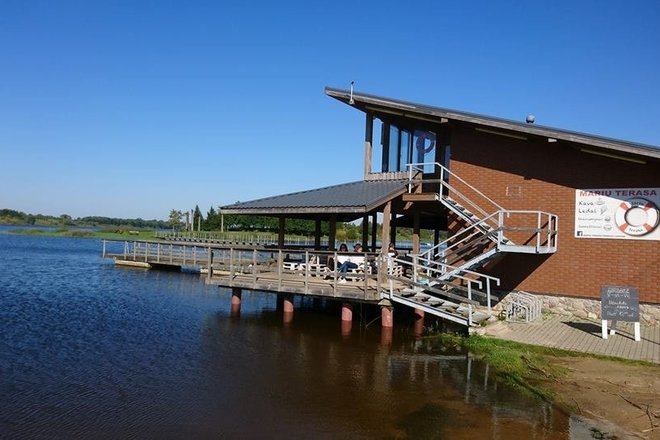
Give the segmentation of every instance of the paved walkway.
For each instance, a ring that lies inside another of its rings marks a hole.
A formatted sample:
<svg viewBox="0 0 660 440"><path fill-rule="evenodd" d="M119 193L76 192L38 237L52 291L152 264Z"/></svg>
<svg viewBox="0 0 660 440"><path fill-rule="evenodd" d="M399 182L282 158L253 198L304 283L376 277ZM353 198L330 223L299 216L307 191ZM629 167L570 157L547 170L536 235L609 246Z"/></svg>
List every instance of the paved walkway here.
<svg viewBox="0 0 660 440"><path fill-rule="evenodd" d="M652 362L660 364L660 326L650 327L641 325L641 339L638 343L634 339L633 323L621 322L617 323L617 330L615 335L609 335L607 339L602 339L600 321L581 319L558 315L545 315L534 323L512 323L498 322L485 328L485 334L502 339L537 345L552 347L568 350Z"/></svg>

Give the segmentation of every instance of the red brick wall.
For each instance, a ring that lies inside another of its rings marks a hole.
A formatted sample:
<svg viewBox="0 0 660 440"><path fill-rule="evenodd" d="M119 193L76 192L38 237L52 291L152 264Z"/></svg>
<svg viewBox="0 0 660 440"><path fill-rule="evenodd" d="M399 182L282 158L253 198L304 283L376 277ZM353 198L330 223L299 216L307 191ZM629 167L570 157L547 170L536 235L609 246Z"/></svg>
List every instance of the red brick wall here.
<svg viewBox="0 0 660 440"><path fill-rule="evenodd" d="M451 143L451 171L467 181L505 208L549 211L559 216L558 252L548 255L506 254L486 267L491 273L502 278L504 288L569 296L599 298L601 286L608 284L638 286L641 302L660 303L660 241L582 238L575 238L575 189L602 188L660 187L660 161L647 160L647 164L638 164L581 152L579 147L566 142L548 143L546 139L521 140L477 132L471 128L453 127Z"/></svg>

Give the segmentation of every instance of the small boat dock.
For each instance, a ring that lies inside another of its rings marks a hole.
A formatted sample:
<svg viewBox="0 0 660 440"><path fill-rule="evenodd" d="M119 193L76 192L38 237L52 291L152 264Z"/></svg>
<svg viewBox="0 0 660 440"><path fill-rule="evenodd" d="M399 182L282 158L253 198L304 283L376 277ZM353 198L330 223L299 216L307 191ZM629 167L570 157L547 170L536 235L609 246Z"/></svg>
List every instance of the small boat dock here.
<svg viewBox="0 0 660 440"><path fill-rule="evenodd" d="M339 300L343 305L342 320L351 320L352 303L367 303L381 306L383 325L391 325L394 302L413 308L419 320L427 313L470 327L475 325L491 316L490 283L494 278L481 275L482 279L453 274L450 267L414 256L399 258L388 257L380 253L323 251L303 247L282 249L274 246L259 246L242 244L153 240L103 240L103 258L111 258L117 266L189 271L204 274L206 283L232 289L235 303L240 305L240 291L244 289L282 294L293 312L292 294ZM349 255L361 263L355 268L340 273L337 262Z"/></svg>

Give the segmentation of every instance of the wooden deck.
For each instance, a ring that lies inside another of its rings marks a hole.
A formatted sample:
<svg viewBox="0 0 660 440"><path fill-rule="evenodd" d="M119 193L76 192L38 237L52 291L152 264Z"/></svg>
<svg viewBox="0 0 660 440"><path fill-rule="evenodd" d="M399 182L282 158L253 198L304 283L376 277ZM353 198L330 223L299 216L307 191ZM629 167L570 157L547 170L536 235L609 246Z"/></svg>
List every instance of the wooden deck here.
<svg viewBox="0 0 660 440"><path fill-rule="evenodd" d="M236 287L245 289L272 292L298 294L321 297L343 299L354 301L377 303L381 298L376 280L370 279L360 279L350 280L345 283L340 283L333 278L315 277L305 276L304 272L298 273L288 273L280 275L274 272L268 273L232 273L225 271L214 271L213 276L207 278L206 283L226 287Z"/></svg>
<svg viewBox="0 0 660 440"><path fill-rule="evenodd" d="M183 269L206 273L206 283L226 287L287 294L294 294L356 302L377 304L384 300L386 304L399 303L470 327L490 317L489 288L484 292L478 291L473 285L483 286L479 280L465 278L466 286L453 286L450 281L435 280L433 284L427 278L426 283L420 281L426 274L437 273L438 269L417 264L409 259L394 259L373 253L343 253L303 249L278 249L270 247L231 246L208 243L181 243L157 241L104 241L103 256L114 260L115 264L134 267ZM363 263L345 274L330 269L341 256L352 256ZM484 310L478 311L480 296L487 304ZM378 268L388 268L382 272Z"/></svg>
<svg viewBox="0 0 660 440"><path fill-rule="evenodd" d="M377 303L382 299L381 292L390 286L386 282L379 288L377 275L363 272L347 274L346 282L341 283L338 275L322 265L307 265L303 263L314 256L325 261L334 253L296 249L284 250L280 249L217 245L154 241L104 241L103 257L113 259L116 265L132 267L186 269L206 274L206 283L220 286L270 292L296 294L371 303ZM365 254L365 259L375 258L372 255Z"/></svg>

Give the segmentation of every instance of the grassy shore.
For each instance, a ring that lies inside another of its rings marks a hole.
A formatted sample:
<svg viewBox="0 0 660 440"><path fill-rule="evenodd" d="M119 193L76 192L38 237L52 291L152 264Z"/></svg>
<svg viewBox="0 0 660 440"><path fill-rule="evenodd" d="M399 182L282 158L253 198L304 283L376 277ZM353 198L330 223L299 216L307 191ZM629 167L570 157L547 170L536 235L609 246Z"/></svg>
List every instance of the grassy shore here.
<svg viewBox="0 0 660 440"><path fill-rule="evenodd" d="M468 351L474 355L481 358L496 370L498 376L515 387L532 393L543 398L559 402L556 395L547 385L560 380L566 376L567 371L560 361L567 358L587 358L635 366L647 367L651 369L657 369L656 365L651 363L570 351L547 347L524 344L516 342L474 335L467 337L450 334L439 334L430 337L432 344L439 349L448 347L460 350Z"/></svg>
<svg viewBox="0 0 660 440"><path fill-rule="evenodd" d="M91 238L102 239L153 239L155 235L154 230L146 230L122 229L112 228L95 230L62 228L54 229L24 228L26 229L14 229L10 231L13 234L40 236L57 237Z"/></svg>

